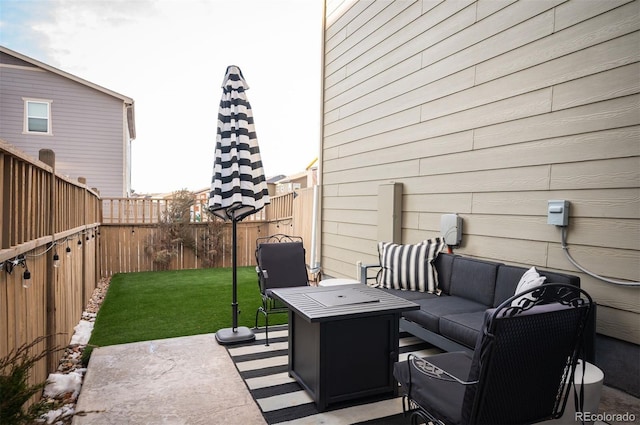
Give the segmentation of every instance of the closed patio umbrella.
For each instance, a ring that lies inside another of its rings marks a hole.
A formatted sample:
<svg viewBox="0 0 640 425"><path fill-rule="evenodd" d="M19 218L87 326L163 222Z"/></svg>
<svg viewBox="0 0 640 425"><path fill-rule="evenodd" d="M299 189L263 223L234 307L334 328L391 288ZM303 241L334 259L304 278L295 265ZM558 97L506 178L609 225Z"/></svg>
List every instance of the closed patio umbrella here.
<svg viewBox="0 0 640 425"><path fill-rule="evenodd" d="M221 218L232 222L232 327L219 330L216 334L217 340L221 345L253 340L255 336L251 330L245 327L238 327L237 276L237 223L249 215L257 212L270 202L259 150L250 103L248 102L245 91L249 88L239 67L232 65L227 68L222 87L223 91L219 107L214 166L208 208L210 212Z"/></svg>

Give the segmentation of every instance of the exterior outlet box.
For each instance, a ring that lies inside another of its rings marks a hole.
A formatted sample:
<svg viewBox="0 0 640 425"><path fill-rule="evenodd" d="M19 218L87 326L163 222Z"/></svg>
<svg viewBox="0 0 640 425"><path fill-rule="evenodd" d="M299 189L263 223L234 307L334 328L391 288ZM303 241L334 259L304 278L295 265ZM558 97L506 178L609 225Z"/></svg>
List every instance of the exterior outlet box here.
<svg viewBox="0 0 640 425"><path fill-rule="evenodd" d="M445 214L441 216L441 235L445 242L449 246L456 246L460 245L462 238L462 218L455 214Z"/></svg>
<svg viewBox="0 0 640 425"><path fill-rule="evenodd" d="M548 200L548 219L547 223L551 225L562 226L568 226L569 216L569 201L563 200Z"/></svg>

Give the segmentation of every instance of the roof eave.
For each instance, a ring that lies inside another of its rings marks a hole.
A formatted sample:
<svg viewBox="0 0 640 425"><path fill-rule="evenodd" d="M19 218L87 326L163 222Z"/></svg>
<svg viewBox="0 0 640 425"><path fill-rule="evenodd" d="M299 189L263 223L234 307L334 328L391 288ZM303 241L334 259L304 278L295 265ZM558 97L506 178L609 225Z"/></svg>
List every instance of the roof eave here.
<svg viewBox="0 0 640 425"><path fill-rule="evenodd" d="M10 55L36 66L74 81L114 97L120 99L126 104L133 105L134 100L131 98L101 86L59 69L22 54L0 45L0 52Z"/></svg>

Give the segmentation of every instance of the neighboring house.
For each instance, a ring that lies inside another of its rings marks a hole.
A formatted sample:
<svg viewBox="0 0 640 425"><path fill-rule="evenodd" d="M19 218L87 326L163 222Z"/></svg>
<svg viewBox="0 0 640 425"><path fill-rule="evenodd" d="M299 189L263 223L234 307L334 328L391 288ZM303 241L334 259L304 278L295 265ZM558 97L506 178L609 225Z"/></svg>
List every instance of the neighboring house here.
<svg viewBox="0 0 640 425"><path fill-rule="evenodd" d="M318 168L314 165L316 161L314 160L304 171L291 175L285 177L275 182L276 186L276 194L279 195L288 193L299 189L310 188L317 184L317 178Z"/></svg>
<svg viewBox="0 0 640 425"><path fill-rule="evenodd" d="M402 243L414 243L440 234L440 215L457 212L463 219L463 240L456 253L513 264L553 269L579 275L584 288L597 300L598 364L605 372L605 383L640 396L640 288L606 283L576 269L564 255L560 229L547 223L547 200L570 200L568 247L579 264L611 280L640 281L640 65L640 9L638 1L619 0L565 1L372 1L326 0L323 103L321 252L323 274L355 278L357 262L376 263L378 234L392 222L378 208L392 203L381 186L395 181L401 189L401 231L395 235Z"/></svg>
<svg viewBox="0 0 640 425"><path fill-rule="evenodd" d="M0 137L31 156L38 158L40 149L50 149L55 152L57 172L73 179L84 176L88 187L97 189L102 197L125 197L130 195L131 167L131 140L135 138L134 101L130 98L65 72L4 47L0 45Z"/></svg>

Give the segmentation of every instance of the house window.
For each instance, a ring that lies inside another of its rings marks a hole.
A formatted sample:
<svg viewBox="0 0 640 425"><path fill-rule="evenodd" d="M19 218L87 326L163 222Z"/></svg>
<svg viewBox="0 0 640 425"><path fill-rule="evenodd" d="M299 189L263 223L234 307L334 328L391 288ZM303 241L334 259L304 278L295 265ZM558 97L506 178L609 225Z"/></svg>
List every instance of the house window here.
<svg viewBox="0 0 640 425"><path fill-rule="evenodd" d="M47 100L37 100L25 99L25 115L24 132L28 133L51 134L51 101Z"/></svg>

